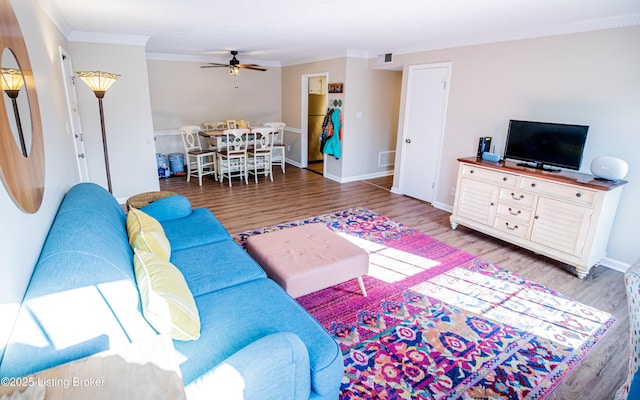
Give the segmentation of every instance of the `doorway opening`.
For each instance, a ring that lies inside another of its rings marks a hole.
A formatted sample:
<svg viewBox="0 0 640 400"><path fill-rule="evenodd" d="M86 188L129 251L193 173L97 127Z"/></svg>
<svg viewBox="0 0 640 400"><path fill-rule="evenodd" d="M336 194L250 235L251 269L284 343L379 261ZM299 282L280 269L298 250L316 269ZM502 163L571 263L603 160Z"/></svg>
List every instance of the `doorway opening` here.
<svg viewBox="0 0 640 400"><path fill-rule="evenodd" d="M327 108L327 91L328 73L317 73L302 75L302 92L301 96L302 112L301 163L303 168L316 173L324 175L325 166L324 163L324 156L321 149L321 141L322 127Z"/></svg>

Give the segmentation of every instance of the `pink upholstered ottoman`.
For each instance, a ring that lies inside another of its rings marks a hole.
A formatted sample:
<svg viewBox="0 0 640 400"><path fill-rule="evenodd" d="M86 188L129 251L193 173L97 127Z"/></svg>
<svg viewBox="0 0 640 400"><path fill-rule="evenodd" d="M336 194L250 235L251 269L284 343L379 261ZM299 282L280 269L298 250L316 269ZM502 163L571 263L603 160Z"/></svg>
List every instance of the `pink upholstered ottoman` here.
<svg viewBox="0 0 640 400"><path fill-rule="evenodd" d="M368 255L364 250L338 235L322 224L310 224L252 236L247 239L246 246L248 252L263 268L269 277L278 283L293 297L298 297L356 278L360 286L363 296L367 296L362 277L368 270L369 262Z"/></svg>

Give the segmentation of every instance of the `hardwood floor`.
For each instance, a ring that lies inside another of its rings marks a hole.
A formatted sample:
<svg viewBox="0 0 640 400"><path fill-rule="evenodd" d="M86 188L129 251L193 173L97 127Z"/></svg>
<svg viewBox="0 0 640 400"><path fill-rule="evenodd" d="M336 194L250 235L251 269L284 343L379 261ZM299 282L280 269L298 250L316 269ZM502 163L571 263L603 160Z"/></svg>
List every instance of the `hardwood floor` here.
<svg viewBox="0 0 640 400"><path fill-rule="evenodd" d="M362 206L419 230L435 238L557 291L615 316L618 321L576 369L554 391L547 399L612 399L616 391L626 378L629 346L629 323L623 274L605 267L595 267L583 281L577 278L570 267L461 226L452 231L449 222L449 213L435 208L427 203L389 192L392 177L340 184L312 172L288 165L285 175L275 168L273 183L261 176L258 185L252 181L247 185L235 179L232 188L206 177L201 188L195 179L188 184L183 176L161 180L161 190L170 190L187 196L195 207L208 207L231 233L239 232L358 206Z"/></svg>

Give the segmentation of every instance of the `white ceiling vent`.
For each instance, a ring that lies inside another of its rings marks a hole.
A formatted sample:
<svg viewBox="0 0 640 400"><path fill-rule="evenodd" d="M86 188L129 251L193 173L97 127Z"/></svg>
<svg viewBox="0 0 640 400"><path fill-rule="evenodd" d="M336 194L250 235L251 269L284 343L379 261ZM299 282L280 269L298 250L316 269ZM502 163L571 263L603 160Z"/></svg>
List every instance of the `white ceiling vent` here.
<svg viewBox="0 0 640 400"><path fill-rule="evenodd" d="M378 66L382 65L386 65L394 63L393 62L393 54L391 53L385 53L387 54L378 55L377 58L377 64Z"/></svg>

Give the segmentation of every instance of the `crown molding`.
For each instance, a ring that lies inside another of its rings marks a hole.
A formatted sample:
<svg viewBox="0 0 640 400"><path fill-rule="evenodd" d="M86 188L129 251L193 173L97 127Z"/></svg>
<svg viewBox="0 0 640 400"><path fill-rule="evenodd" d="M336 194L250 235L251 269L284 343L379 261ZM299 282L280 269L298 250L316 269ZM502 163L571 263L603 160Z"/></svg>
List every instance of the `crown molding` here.
<svg viewBox="0 0 640 400"><path fill-rule="evenodd" d="M283 66L289 66L322 61L339 58L356 58L369 59L369 52L365 50L351 49L345 49L343 50L318 54L313 56L287 60L281 62Z"/></svg>
<svg viewBox="0 0 640 400"><path fill-rule="evenodd" d="M494 43L565 35L612 29L631 27L640 25L640 13L618 17L606 18L567 24L562 24L550 27L544 27L518 31L499 32L467 38L447 41L435 41L418 45L413 45L397 48L392 53L395 55L460 47Z"/></svg>
<svg viewBox="0 0 640 400"><path fill-rule="evenodd" d="M68 41L82 42L123 45L146 46L149 39L149 36L133 35L126 35L105 33L73 31L67 36Z"/></svg>

